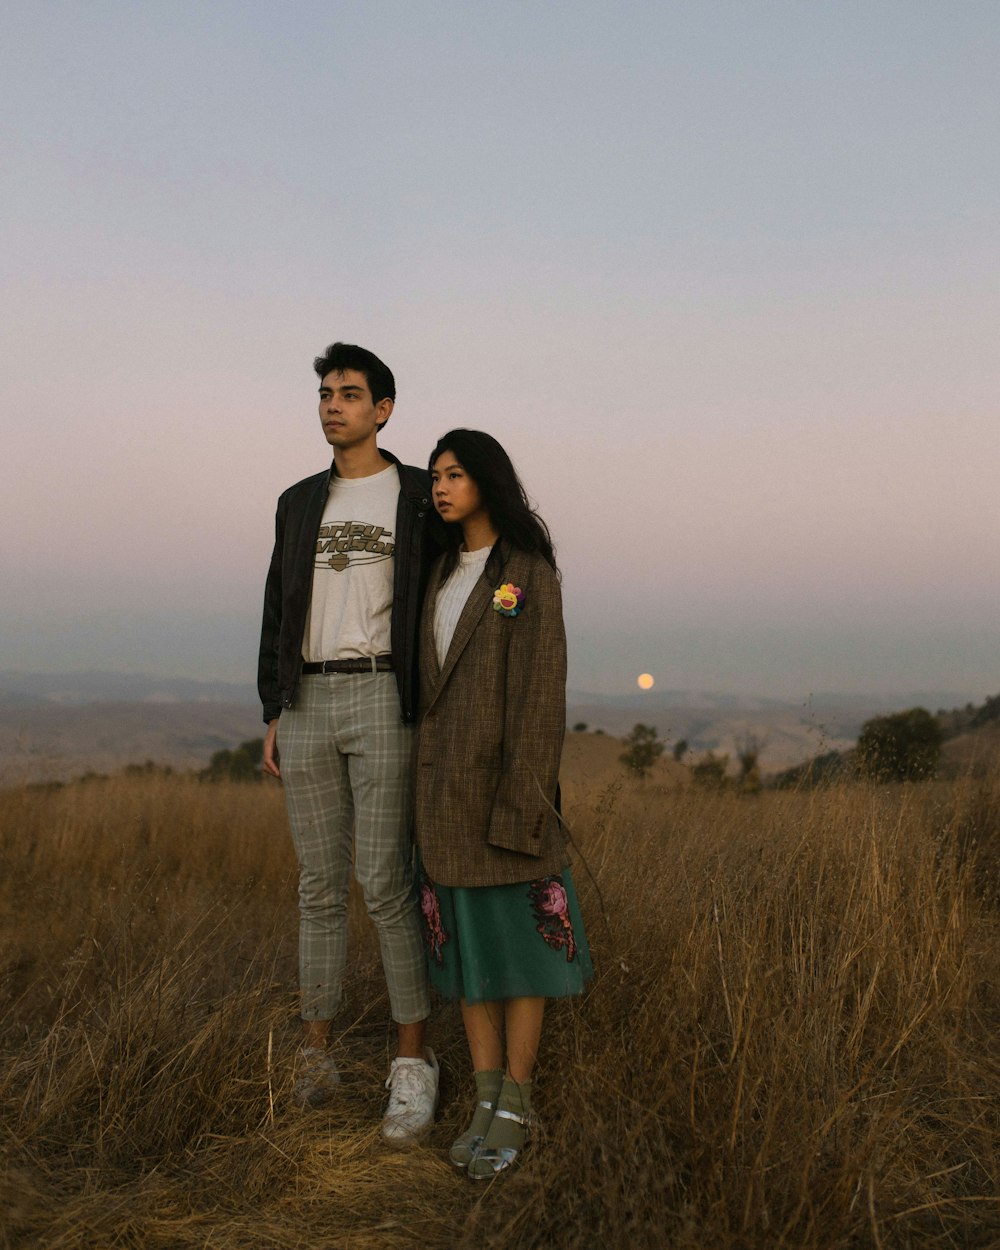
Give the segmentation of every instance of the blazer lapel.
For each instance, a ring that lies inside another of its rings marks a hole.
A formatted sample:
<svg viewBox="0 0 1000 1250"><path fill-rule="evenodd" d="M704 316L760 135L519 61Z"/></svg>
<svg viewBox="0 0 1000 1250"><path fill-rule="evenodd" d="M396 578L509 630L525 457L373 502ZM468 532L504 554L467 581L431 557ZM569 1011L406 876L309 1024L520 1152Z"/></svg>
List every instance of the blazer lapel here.
<svg viewBox="0 0 1000 1250"><path fill-rule="evenodd" d="M438 673L430 700L431 704L435 701L443 688L482 616L492 601L493 588L482 574L474 586L458 620L445 660ZM437 664L436 649L432 639L433 662L432 673ZM433 604L432 602L430 620L433 621ZM435 600L440 583L434 589Z"/></svg>

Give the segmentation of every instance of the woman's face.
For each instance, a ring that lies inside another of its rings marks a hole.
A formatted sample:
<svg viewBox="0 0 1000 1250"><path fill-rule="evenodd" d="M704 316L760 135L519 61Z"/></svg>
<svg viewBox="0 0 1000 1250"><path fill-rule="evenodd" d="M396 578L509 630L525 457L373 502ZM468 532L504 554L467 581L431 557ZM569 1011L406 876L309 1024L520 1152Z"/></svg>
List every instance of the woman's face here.
<svg viewBox="0 0 1000 1250"><path fill-rule="evenodd" d="M434 462L431 469L432 493L434 504L442 519L451 523L465 524L472 520L487 516L478 486L461 465L452 451L446 449Z"/></svg>

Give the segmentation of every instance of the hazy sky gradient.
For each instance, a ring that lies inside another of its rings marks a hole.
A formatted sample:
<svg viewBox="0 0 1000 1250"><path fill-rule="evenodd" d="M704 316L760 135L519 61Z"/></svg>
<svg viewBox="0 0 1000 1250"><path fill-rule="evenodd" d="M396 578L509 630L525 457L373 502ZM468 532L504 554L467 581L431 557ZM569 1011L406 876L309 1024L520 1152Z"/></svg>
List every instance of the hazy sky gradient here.
<svg viewBox="0 0 1000 1250"><path fill-rule="evenodd" d="M800 697L812 691L947 689L978 698L1000 690L1000 607L997 245L1000 6L990 2L472 3L14 3L0 13L4 249L2 547L5 582L0 668L109 668L253 681L261 590L278 491L326 464L310 359L335 337L369 345L394 368L400 395L384 444L421 464L439 434L459 423L491 430L510 450L557 539L564 577L573 687L612 692L648 669L660 685Z"/></svg>

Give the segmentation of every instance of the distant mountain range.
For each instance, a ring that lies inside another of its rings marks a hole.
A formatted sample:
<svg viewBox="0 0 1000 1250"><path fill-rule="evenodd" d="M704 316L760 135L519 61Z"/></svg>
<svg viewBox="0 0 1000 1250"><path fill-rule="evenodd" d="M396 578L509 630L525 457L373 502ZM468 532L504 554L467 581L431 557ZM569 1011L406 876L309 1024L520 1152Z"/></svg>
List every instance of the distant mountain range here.
<svg viewBox="0 0 1000 1250"><path fill-rule="evenodd" d="M5 784L44 779L64 779L89 771L107 772L148 760L182 769L203 768L213 752L264 734L255 688L247 684L94 672L30 674L0 671L0 782ZM933 710L961 705L964 696L950 692L905 692L893 698L818 694L798 702L696 691L657 690L610 695L570 691L567 700L567 724L621 737L638 722L654 726L670 747L683 739L694 754L710 750L732 754L751 737L759 744L762 767L771 773L823 753L852 747L862 723L871 716L919 705Z"/></svg>
<svg viewBox="0 0 1000 1250"><path fill-rule="evenodd" d="M567 714L570 728L578 725L622 737L638 722L655 727L659 736L671 747L683 741L693 755L710 751L734 757L742 747L755 742L764 772L774 772L831 751L843 751L854 745L863 723L871 717L919 705L933 710L954 706L963 697L950 692L904 692L893 697L819 693L795 702L763 697L729 695L707 692L673 690L664 692L634 693L618 697L598 696L569 692Z"/></svg>
<svg viewBox="0 0 1000 1250"><path fill-rule="evenodd" d="M0 708L47 705L78 706L94 703L115 702L165 704L216 703L235 704L239 703L258 704L256 688L250 684L163 678L148 675L97 672L59 673L22 673L0 670Z"/></svg>

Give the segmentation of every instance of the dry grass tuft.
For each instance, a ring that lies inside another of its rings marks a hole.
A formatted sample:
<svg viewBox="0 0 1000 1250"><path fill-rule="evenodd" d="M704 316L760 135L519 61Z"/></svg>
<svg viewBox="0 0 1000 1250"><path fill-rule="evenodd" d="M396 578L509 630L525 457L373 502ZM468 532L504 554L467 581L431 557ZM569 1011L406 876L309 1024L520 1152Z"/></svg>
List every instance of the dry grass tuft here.
<svg viewBox="0 0 1000 1250"><path fill-rule="evenodd" d="M3 932L0 1080L0 1247L339 1248L354 1250L645 1247L985 1247L1000 1244L998 1105L1000 788L978 781L875 790L861 787L743 797L622 781L598 788L569 778L566 809L586 866L575 869L599 972L585 1000L551 1008L537 1082L543 1126L519 1170L482 1190L451 1173L444 1153L466 1118L472 1094L461 1024L453 1006L436 1010L432 1037L443 1066L441 1113L426 1144L403 1152L386 1149L378 1134L391 1030L376 949L358 898L352 898L353 955L339 1053L347 1081L330 1110L303 1114L289 1106L290 1062L297 1039L294 996L295 874L279 791L153 776L8 792L0 796L0 922Z"/></svg>

